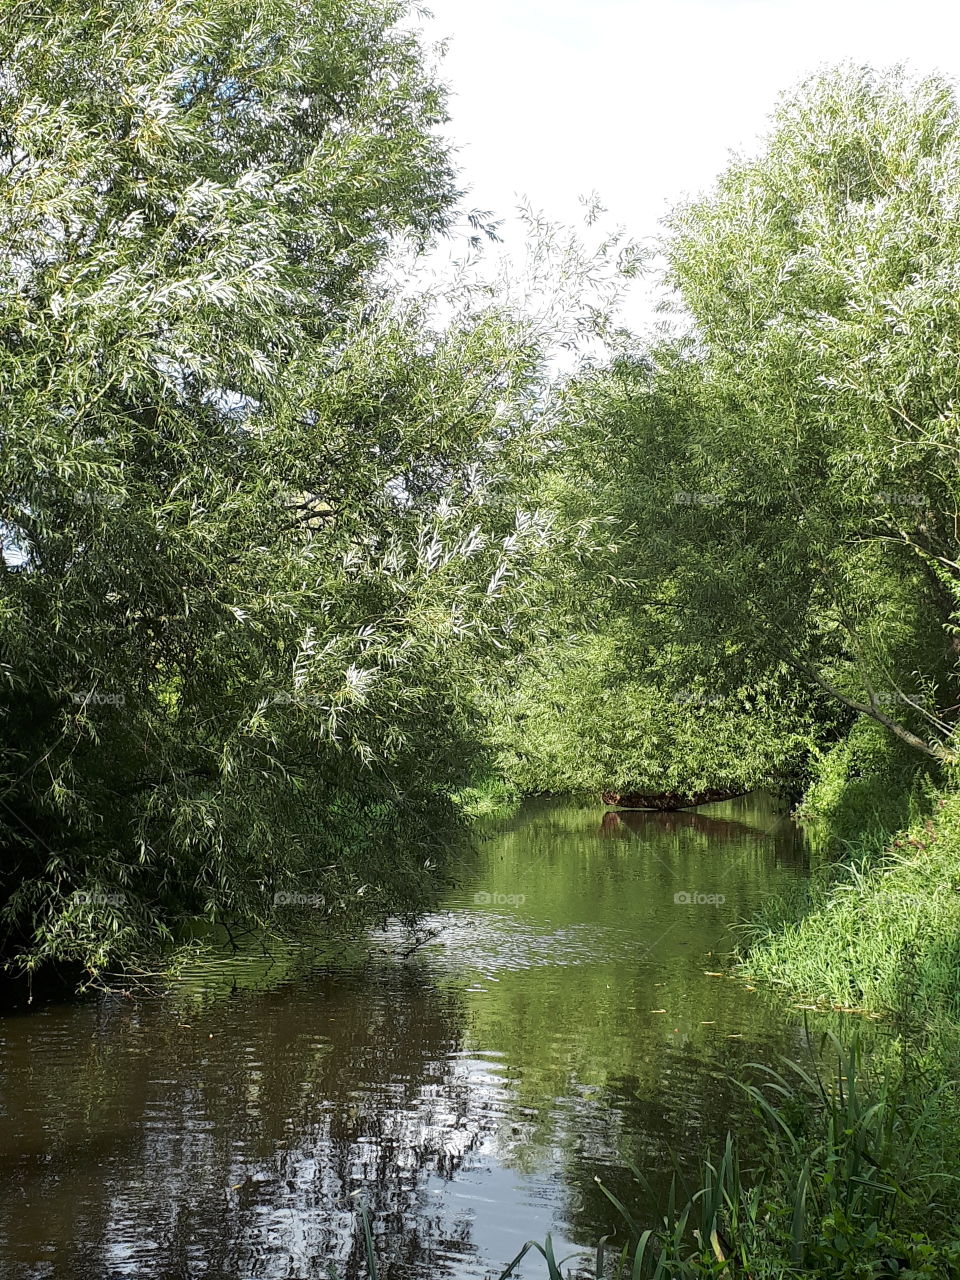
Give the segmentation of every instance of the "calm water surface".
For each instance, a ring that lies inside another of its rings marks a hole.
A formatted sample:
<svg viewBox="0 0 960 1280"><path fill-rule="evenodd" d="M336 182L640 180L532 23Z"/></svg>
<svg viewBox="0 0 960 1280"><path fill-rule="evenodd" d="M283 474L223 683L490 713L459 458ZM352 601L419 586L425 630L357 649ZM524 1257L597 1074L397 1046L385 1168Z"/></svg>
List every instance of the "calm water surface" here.
<svg viewBox="0 0 960 1280"><path fill-rule="evenodd" d="M683 1167L721 1139L741 1103L729 1075L801 1050L803 1016L774 997L713 973L730 941L729 926L807 871L803 842L767 798L754 796L690 814L615 814L569 802L532 802L508 822L489 824L479 848L459 863L458 887L426 925L433 937L424 946L398 927L337 955L259 952L197 965L160 998L108 996L9 1011L0 1023L0 1275L14 1280L188 1280L263 1280L366 1275L355 1205L362 1199L372 1211L385 1278L494 1276L528 1238L552 1232L558 1252L581 1250L615 1225L595 1178L654 1216L676 1160ZM654 1186L645 1203L625 1168L634 1161ZM521 1274L540 1277L543 1266L530 1259Z"/></svg>

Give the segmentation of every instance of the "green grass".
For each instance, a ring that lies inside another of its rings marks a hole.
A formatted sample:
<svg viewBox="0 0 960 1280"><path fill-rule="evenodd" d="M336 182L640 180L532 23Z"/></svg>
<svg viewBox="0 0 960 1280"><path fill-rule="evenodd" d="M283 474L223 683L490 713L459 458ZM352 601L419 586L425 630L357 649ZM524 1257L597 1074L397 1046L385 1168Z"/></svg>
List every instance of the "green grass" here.
<svg viewBox="0 0 960 1280"><path fill-rule="evenodd" d="M818 763L815 778L799 808L822 864L792 900L775 901L741 932L741 971L752 980L773 982L809 1002L879 1016L896 1015L903 1023L923 1026L960 1025L960 793L946 779L939 790L925 766L878 726L862 721Z"/></svg>
<svg viewBox="0 0 960 1280"><path fill-rule="evenodd" d="M862 846L866 840L884 844L892 833L908 825L919 816L929 812L928 769L922 758L876 723L863 719L854 723L846 735L815 762L811 781L797 812L827 844Z"/></svg>
<svg viewBox="0 0 960 1280"><path fill-rule="evenodd" d="M951 793L938 799L931 817L920 818L879 850L875 834L848 849L846 863L833 871L830 883L814 890L805 910L793 921L775 918L757 922L745 931L743 971L754 979L775 982L810 1000L830 1006L880 1014L895 1014L912 1023L932 1024L943 1018L960 1023L960 794Z"/></svg>
<svg viewBox="0 0 960 1280"><path fill-rule="evenodd" d="M473 785L463 789L453 796L454 803L467 817L474 818L491 816L508 817L518 808L522 798L521 794L513 784L495 776L490 776L482 779Z"/></svg>

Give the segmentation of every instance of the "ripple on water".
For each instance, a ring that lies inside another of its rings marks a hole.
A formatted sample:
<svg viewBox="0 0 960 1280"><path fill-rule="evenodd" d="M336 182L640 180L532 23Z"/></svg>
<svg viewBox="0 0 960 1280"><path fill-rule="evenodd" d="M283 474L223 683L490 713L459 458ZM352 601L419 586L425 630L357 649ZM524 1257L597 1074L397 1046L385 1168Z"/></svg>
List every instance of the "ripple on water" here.
<svg viewBox="0 0 960 1280"><path fill-rule="evenodd" d="M637 950L636 940L626 930L589 923L575 924L552 928L547 924L515 915L486 910L482 913L453 909L446 913L431 915L422 925L436 936L419 952L432 968L442 971L476 974L486 981L496 981L496 973L503 971L519 971L542 967L573 966L608 962ZM399 950L402 934L398 928L386 931L387 946L395 942Z"/></svg>

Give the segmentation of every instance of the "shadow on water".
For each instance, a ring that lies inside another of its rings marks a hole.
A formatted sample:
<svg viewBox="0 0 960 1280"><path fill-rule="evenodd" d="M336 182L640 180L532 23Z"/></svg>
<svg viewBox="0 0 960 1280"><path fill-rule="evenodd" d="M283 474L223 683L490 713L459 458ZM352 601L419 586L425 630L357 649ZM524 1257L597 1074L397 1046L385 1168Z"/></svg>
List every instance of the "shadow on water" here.
<svg viewBox="0 0 960 1280"><path fill-rule="evenodd" d="M691 1170L737 1116L740 1094L729 1076L801 1049L801 1014L725 975L719 958L729 945L729 926L805 871L804 842L773 804L761 795L681 814L605 813L596 806L553 800L530 802L512 821L487 823L478 847L461 860L458 887L422 927L426 944L412 948L399 925L377 933L352 952L256 951L199 964L155 997L54 1000L0 1020L0 1253L6 1273L28 1280L127 1278L243 1280L366 1274L355 1206L370 1205L386 1278L494 1275L527 1238L553 1231L559 1248L587 1245L614 1226L595 1179L627 1193L632 1160L652 1178L653 1194L640 1212L657 1215L674 1160ZM525 1275L541 1274L532 1257Z"/></svg>
<svg viewBox="0 0 960 1280"><path fill-rule="evenodd" d="M632 834L655 840L665 834L672 834L681 830L697 831L710 838L724 839L746 835L766 835L762 828L754 828L732 819L711 816L694 810L682 810L671 812L659 812L639 810L611 811L604 814L601 824L601 834L612 837Z"/></svg>

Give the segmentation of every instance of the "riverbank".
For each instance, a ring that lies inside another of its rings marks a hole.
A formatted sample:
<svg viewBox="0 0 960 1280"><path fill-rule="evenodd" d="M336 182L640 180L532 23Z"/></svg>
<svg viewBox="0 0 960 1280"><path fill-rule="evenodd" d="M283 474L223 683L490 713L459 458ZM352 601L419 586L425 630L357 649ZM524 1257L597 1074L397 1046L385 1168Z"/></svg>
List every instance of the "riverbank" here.
<svg viewBox="0 0 960 1280"><path fill-rule="evenodd" d="M960 1026L960 795L945 778L936 782L892 745L864 732L843 741L825 761L801 806L825 852L821 867L795 898L777 902L743 931L741 971L752 980L773 982L812 1003L897 1018L901 1024L920 1029Z"/></svg>
<svg viewBox="0 0 960 1280"><path fill-rule="evenodd" d="M797 919L776 924L761 923L751 931L742 969L751 979L773 981L805 999L833 1007L897 1016L908 1023L929 1026L939 1021L960 1022L960 795L948 792L935 798L931 815L919 818L878 847L875 837L848 848L843 862L831 868L829 882L814 886L808 897L809 910Z"/></svg>
<svg viewBox="0 0 960 1280"><path fill-rule="evenodd" d="M719 1167L705 1162L701 1188L681 1214L665 1222L657 1256L637 1274L682 1277L714 1276L860 1278L960 1276L960 1248L956 1228L960 1174L960 1108L956 1078L960 1032L960 796L943 776L937 781L888 738L861 724L822 759L800 808L822 853L817 872L786 895L775 898L740 932L739 973L752 983L769 984L817 1009L847 1012L847 1055L830 1084L793 1063L766 1098L751 1090L771 1127L767 1158L745 1176L732 1144ZM859 1055L857 1014L882 1018L893 1033L869 1064ZM671 1245L685 1212L688 1225L699 1222L702 1247Z"/></svg>
<svg viewBox="0 0 960 1280"><path fill-rule="evenodd" d="M839 1009L845 1013L831 1071L823 1070L815 1053L766 1073L766 1082L742 1084L768 1134L765 1147L746 1156L736 1132L713 1155L705 1154L692 1193L672 1192L665 1217L652 1220L636 1210L645 1193L608 1195L621 1220L613 1241L600 1245L590 1276L683 1280L715 1279L784 1280L805 1275L820 1280L951 1280L960 1275L960 1245L956 1225L960 1200L960 1111L956 1075L960 1037L960 795L875 727L861 723L819 760L799 808L818 853L813 873L767 901L740 932L738 972L742 978L804 1002L817 1022ZM861 1014L880 1019L889 1032L863 1053ZM549 1240L529 1245L556 1280L563 1274ZM687 815L692 825L711 820L700 812Z"/></svg>

